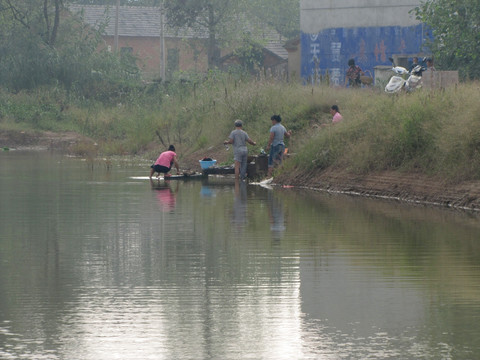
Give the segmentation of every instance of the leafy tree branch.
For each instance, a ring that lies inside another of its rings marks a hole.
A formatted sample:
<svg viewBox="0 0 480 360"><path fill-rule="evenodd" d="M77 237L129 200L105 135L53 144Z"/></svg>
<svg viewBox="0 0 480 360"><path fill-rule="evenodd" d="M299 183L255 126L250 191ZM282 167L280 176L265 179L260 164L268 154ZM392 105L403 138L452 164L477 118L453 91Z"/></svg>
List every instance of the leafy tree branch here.
<svg viewBox="0 0 480 360"><path fill-rule="evenodd" d="M426 0L412 11L416 15L417 19L427 24L433 33L433 41L430 42L429 47L435 57L436 66L446 70L458 70L461 77L465 79L480 79L480 18L478 15L480 12L480 2L476 0Z"/></svg>

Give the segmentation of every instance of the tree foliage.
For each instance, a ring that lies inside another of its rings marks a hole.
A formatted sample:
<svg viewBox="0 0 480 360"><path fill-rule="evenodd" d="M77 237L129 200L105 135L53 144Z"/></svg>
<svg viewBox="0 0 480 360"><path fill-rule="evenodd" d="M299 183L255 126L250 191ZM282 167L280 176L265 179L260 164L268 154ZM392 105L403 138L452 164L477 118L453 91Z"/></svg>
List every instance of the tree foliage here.
<svg viewBox="0 0 480 360"><path fill-rule="evenodd" d="M427 0L413 10L419 20L425 23L432 29L434 38L430 45L430 49L435 57L436 66L446 70L459 70L459 74L463 78L476 79L480 78L480 16L480 2L477 0Z"/></svg>
<svg viewBox="0 0 480 360"><path fill-rule="evenodd" d="M163 0L120 0L118 5L125 6L160 6ZM117 4L117 0L73 0L72 3L86 5L108 5L112 6Z"/></svg>
<svg viewBox="0 0 480 360"><path fill-rule="evenodd" d="M240 61L240 64L242 64L243 68L247 73L254 74L256 69L262 65L263 57L263 47L259 43L254 40L247 34L245 34L244 37L238 47L233 51L233 55L237 56Z"/></svg>
<svg viewBox="0 0 480 360"><path fill-rule="evenodd" d="M230 43L233 38L238 37L242 33L244 21L244 11L245 0L164 0L164 6L166 10L168 24L173 27L180 28L187 26L200 32L206 32L208 35L208 63L210 69L214 68L218 65L220 44Z"/></svg>
<svg viewBox="0 0 480 360"><path fill-rule="evenodd" d="M299 15L300 16L299 0L249 0L248 5L248 13L255 17L264 24L268 25L270 27L286 38L293 38L299 35L300 25Z"/></svg>
<svg viewBox="0 0 480 360"><path fill-rule="evenodd" d="M98 46L101 40L101 30L96 31L89 27L79 18L69 15L58 0L0 0L0 85L15 91L46 85L58 84L68 89L77 91L87 94L92 92L92 87L97 86L103 87L107 84L118 83L134 76L135 69L131 70L131 63L106 51L98 51Z"/></svg>
<svg viewBox="0 0 480 360"><path fill-rule="evenodd" d="M63 1L59 0L27 1L0 0L0 10L15 20L16 23L21 25L29 32L33 33L41 38L45 44L53 46L55 43L60 22L60 13L63 6Z"/></svg>
<svg viewBox="0 0 480 360"><path fill-rule="evenodd" d="M207 34L208 38L207 45L208 60L209 68L213 69L219 65L220 48L230 47L236 43L245 55L244 39L246 34L252 42L259 38L256 34L264 33L266 28L274 29L285 38L291 38L299 35L299 0L294 0L72 0L79 4L116 5L115 4L134 6L163 6L166 10L168 26L179 29L190 27L198 32ZM261 46L261 41L257 40L257 44ZM257 55L252 53L252 59Z"/></svg>
<svg viewBox="0 0 480 360"><path fill-rule="evenodd" d="M212 68L218 65L218 48L223 44L231 44L236 43L244 45L245 33L251 34L250 39L255 39L255 33L263 32L267 26L288 38L299 34L299 7L297 0L164 0L168 21L170 25L177 28L187 26L208 32L208 51L209 67Z"/></svg>
<svg viewBox="0 0 480 360"><path fill-rule="evenodd" d="M0 85L16 91L45 85L58 84L66 88L91 93L92 84L119 83L137 77L138 70L132 61L98 49L102 39L102 29L95 30L85 25L82 20L71 15L64 7L65 0L0 0ZM243 61L244 66L250 70L261 65L261 49L264 44L260 39L267 25L287 37L298 33L298 0L70 0L70 2L87 5L108 5L163 6L166 10L169 25L178 28L188 27L206 34L209 69L214 69L219 65L220 49L230 48L233 54Z"/></svg>

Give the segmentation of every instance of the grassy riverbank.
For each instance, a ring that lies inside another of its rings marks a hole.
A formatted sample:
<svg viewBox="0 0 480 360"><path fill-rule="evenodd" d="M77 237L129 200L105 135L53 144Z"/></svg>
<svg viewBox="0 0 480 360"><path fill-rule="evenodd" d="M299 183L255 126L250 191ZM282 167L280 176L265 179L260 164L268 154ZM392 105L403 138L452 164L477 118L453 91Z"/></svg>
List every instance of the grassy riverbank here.
<svg viewBox="0 0 480 360"><path fill-rule="evenodd" d="M282 170L308 173L336 169L357 175L386 171L401 171L440 177L451 182L480 179L480 120L479 83L472 83L437 91L422 90L415 93L390 96L377 89L356 90L306 86L265 81L248 82L226 77L221 79L213 78L202 82L177 84L168 88L148 85L129 90L111 97L108 102L70 97L68 93L57 89L44 89L29 93L12 94L4 91L0 91L0 130L17 132L42 131L69 131L78 133L94 140L97 145L89 142L78 142L72 150L80 154L93 153L104 156L119 154L133 154L153 158L168 144L173 143L178 147L181 161L188 162L198 154L214 155L223 151L218 157L222 161L231 162L231 152L226 153L221 144L233 128L233 119L243 119L245 129L258 144L249 151L256 154L266 145L271 114L281 114L285 126L294 132L287 146L293 154ZM345 120L335 126L329 125L331 117L328 111L332 104L338 104Z"/></svg>

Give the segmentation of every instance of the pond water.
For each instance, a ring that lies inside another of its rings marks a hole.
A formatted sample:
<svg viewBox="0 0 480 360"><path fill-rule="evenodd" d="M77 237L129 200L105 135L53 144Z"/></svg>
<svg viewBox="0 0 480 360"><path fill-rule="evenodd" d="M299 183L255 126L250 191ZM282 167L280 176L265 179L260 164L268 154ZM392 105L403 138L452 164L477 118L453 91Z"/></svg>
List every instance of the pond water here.
<svg viewBox="0 0 480 360"><path fill-rule="evenodd" d="M293 189L269 188L238 183L229 178L211 177L206 181L148 181L149 163L134 160L90 162L52 154L14 151L0 153L0 359L9 359L321 359L480 359L480 229L479 214Z"/></svg>

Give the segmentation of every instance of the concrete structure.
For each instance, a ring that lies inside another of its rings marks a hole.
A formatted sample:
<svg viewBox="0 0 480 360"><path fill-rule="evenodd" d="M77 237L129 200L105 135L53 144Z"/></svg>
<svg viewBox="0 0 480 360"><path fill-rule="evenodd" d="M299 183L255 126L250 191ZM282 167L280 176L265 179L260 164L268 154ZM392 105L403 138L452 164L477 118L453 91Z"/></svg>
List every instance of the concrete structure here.
<svg viewBox="0 0 480 360"><path fill-rule="evenodd" d="M424 42L430 35L424 25L418 21L410 11L420 4L420 0L301 0L300 6L301 36L301 64L300 73L304 82L313 82L327 77L332 85L344 85L348 61L351 57L364 70L368 70L374 75L374 68L378 66L391 66L388 57L394 57L406 66L407 59L413 56L422 56Z"/></svg>
<svg viewBox="0 0 480 360"><path fill-rule="evenodd" d="M458 71L427 71L423 73L422 80L423 86L427 88L444 88L453 85L458 84L459 80Z"/></svg>
<svg viewBox="0 0 480 360"><path fill-rule="evenodd" d="M288 53L288 80L296 82L300 79L301 57L300 37L296 38L288 41L287 42L284 47Z"/></svg>

